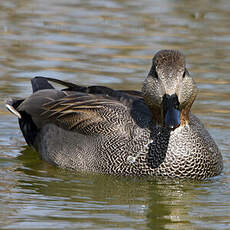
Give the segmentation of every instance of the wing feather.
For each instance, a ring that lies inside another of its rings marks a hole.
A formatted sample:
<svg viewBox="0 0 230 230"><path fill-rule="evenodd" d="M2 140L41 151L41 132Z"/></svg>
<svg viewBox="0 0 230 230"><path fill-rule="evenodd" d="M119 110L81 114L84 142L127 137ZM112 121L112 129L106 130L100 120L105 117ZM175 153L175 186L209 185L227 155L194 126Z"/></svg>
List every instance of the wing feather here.
<svg viewBox="0 0 230 230"><path fill-rule="evenodd" d="M126 119L131 119L129 112L128 114L129 109L127 106L116 100L114 98L97 95L85 94L80 94L76 93L75 95L67 96L62 98L58 100L51 100L45 103L42 107L41 117L47 122L51 122L66 129L70 130L75 131L89 135L98 134L108 134L123 128L124 124L122 124L121 119L125 114Z"/></svg>

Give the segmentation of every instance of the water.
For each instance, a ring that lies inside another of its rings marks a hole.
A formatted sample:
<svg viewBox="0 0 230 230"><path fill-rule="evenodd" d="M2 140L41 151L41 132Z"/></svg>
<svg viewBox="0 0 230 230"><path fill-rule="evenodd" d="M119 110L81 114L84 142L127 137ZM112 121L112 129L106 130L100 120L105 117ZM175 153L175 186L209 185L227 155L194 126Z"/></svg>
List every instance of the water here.
<svg viewBox="0 0 230 230"><path fill-rule="evenodd" d="M114 0L100 1L52 0L48 1L40 0L9 0L0 2L0 98L1 102L0 113L0 229L134 229L230 229L230 143L229 139L230 121L230 2L226 0L185 1L187 0L170 1L131 0L126 1ZM203 182L189 181L156 181L148 179L122 178L95 175L77 174L54 167L40 160L38 154L25 147L25 142L19 130L16 118L7 112L2 104L5 98L12 96L23 97L30 95L30 78L37 75L48 76L88 85L99 84L121 89L139 89L150 67L153 54L158 50L168 48L181 50L186 56L189 71L194 76L199 88L199 95L193 107L193 112L198 115L208 128L218 145L223 155L225 168L221 176Z"/></svg>

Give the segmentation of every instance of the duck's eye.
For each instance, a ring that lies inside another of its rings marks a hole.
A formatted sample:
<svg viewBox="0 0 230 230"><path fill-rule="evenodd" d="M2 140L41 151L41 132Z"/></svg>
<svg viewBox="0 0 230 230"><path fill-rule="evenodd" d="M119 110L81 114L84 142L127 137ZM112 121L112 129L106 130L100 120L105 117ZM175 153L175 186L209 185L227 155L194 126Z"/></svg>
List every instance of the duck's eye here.
<svg viewBox="0 0 230 230"><path fill-rule="evenodd" d="M156 79L157 77L158 79L158 74L156 70L155 71L154 75Z"/></svg>
<svg viewBox="0 0 230 230"><path fill-rule="evenodd" d="M156 68L157 67L153 66L152 67L150 70L149 75L153 76L154 78L158 78L158 74L157 73Z"/></svg>
<svg viewBox="0 0 230 230"><path fill-rule="evenodd" d="M183 74L183 77L184 79L187 73L187 71L186 68Z"/></svg>

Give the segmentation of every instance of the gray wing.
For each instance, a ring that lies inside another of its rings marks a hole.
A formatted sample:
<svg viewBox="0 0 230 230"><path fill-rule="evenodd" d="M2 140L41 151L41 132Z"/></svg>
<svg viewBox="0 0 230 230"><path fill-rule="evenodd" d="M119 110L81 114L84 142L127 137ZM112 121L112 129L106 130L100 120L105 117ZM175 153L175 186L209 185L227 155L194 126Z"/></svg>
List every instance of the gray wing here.
<svg viewBox="0 0 230 230"><path fill-rule="evenodd" d="M104 95L97 95L78 92L66 92L54 90L41 90L36 92L30 97L25 100L18 108L19 113L25 112L30 115L35 125L39 128L48 123L52 123L62 128L80 133L89 135L102 134L106 135L120 132L119 135L128 135L129 128L137 123L143 123L150 120L151 116L143 101L139 98L124 95L116 98Z"/></svg>

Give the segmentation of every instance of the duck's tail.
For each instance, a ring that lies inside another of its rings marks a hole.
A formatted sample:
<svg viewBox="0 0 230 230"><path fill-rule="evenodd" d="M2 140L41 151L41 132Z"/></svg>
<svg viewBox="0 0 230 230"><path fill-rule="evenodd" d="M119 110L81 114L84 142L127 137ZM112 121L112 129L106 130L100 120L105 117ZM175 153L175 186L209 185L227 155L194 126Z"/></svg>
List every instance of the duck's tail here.
<svg viewBox="0 0 230 230"><path fill-rule="evenodd" d="M20 119L22 119L22 114L17 109L19 106L24 100L24 99L14 97L16 98L10 98L6 100L5 101L5 105L8 110L13 114L15 115ZM31 81L33 93L39 90L46 89L54 89L54 88L48 81L48 79L41 77L36 77L31 80Z"/></svg>
<svg viewBox="0 0 230 230"><path fill-rule="evenodd" d="M20 104L24 101L24 99L18 98L7 98L9 99L5 100L5 105L6 107L11 113L15 115L20 119L22 118L22 116L18 110L17 109Z"/></svg>
<svg viewBox="0 0 230 230"><path fill-rule="evenodd" d="M26 100L22 98L18 98L14 97L16 98L10 98L6 100L5 101L5 105L8 110L13 114L18 117L19 125L23 134L24 137L28 145L32 145L37 134L37 128L32 119L30 115L25 111L20 109L20 105ZM46 89L54 89L54 87L50 84L46 78L38 77L34 77L31 81L33 93L39 90Z"/></svg>
<svg viewBox="0 0 230 230"><path fill-rule="evenodd" d="M13 114L17 116L18 118L19 125L25 139L28 145L32 146L32 145L37 134L37 128L32 120L30 115L23 111L19 111L18 106L19 108L20 104L24 101L24 99L14 98L10 98L5 101L5 105L8 110Z"/></svg>

